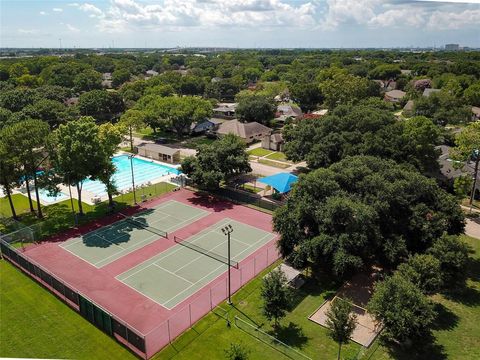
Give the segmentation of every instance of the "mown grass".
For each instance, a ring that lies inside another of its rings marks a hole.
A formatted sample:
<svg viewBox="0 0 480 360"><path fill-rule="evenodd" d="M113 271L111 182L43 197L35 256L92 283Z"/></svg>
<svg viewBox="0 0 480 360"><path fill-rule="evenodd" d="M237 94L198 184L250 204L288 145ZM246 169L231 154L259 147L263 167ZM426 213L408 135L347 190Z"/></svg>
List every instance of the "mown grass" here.
<svg viewBox="0 0 480 360"><path fill-rule="evenodd" d="M254 156L260 156L260 157L268 155L274 152L271 150L264 149L260 147L259 148L255 148L251 150L248 151L248 154Z"/></svg>
<svg viewBox="0 0 480 360"><path fill-rule="evenodd" d="M38 236L37 240L60 232L75 226L75 220L70 199L57 203L41 207L44 215L44 219L38 219L35 214L30 212L27 196L15 193L12 197L17 214L20 218L21 223L28 225L35 225L38 230ZM107 201L96 205L90 205L82 202L82 207L84 212L84 216L77 216L78 224L84 224L103 217L110 212ZM145 199L149 199L170 191L177 186L167 183L158 183L136 190L136 199L138 203ZM116 205L115 210L118 211L134 204L134 198L133 191L129 193L120 195L114 198ZM7 218L12 216L10 207L7 198L0 198L0 214ZM78 201L73 198L73 207L78 214ZM34 207L36 210L36 203L34 200Z"/></svg>
<svg viewBox="0 0 480 360"><path fill-rule="evenodd" d="M270 166L282 169L288 168L288 167L292 166L291 164L282 162L274 161L261 158L261 159L258 160L259 163Z"/></svg>
<svg viewBox="0 0 480 360"><path fill-rule="evenodd" d="M0 260L0 357L29 358L98 359L136 359L136 357L110 337L84 319L77 313L5 260Z"/></svg>

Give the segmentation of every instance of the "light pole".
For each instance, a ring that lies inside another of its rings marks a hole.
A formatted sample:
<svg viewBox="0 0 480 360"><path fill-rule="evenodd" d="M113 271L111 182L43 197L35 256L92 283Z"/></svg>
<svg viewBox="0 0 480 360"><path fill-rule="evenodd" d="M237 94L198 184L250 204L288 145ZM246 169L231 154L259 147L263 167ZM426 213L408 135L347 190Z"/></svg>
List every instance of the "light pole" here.
<svg viewBox="0 0 480 360"><path fill-rule="evenodd" d="M136 199L135 185L134 178L133 159L135 156L135 154L130 154L132 155L128 155L128 157L130 161L131 169L132 183L133 195L134 199L134 203L135 205L137 204Z"/></svg>
<svg viewBox="0 0 480 360"><path fill-rule="evenodd" d="M233 227L229 224L227 225L221 229L224 235L227 236L228 252L228 281L228 304L232 306L231 295L231 236L230 236L233 231Z"/></svg>

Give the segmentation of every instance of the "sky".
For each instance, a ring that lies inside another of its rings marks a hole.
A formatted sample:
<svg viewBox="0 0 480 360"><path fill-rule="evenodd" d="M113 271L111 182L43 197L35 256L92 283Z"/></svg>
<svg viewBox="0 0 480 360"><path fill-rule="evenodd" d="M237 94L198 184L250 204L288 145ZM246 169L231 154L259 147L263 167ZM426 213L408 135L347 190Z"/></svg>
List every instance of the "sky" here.
<svg viewBox="0 0 480 360"><path fill-rule="evenodd" d="M441 47L448 43L457 43L463 46L480 47L480 0L462 1L458 0L446 1L432 0L426 1L406 0L91 0L87 2L30 0L0 0L0 47L80 47L84 48L115 47L147 47L151 48L182 47L303 48L424 47Z"/></svg>

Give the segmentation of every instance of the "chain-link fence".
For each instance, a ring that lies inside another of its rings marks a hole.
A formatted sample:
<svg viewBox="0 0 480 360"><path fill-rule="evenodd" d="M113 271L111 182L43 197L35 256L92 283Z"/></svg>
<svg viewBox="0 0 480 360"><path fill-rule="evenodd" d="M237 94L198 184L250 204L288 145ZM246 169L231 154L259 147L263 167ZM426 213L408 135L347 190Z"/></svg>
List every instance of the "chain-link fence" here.
<svg viewBox="0 0 480 360"><path fill-rule="evenodd" d="M260 328L242 319L237 316L235 316L234 322L237 327L247 333L253 336L259 340L275 349L291 359L308 360L312 360L311 358L276 338L260 329Z"/></svg>

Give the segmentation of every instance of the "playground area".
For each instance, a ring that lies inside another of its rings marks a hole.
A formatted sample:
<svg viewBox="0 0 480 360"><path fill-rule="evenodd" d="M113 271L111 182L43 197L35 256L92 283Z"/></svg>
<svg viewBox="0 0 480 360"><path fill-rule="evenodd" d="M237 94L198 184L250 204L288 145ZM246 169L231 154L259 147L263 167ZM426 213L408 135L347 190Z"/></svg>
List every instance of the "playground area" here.
<svg viewBox="0 0 480 360"><path fill-rule="evenodd" d="M233 203L185 190L180 190L143 204L122 214L115 214L96 223L74 229L54 238L18 249L2 244L2 251L7 258L23 269L96 325L119 340L141 356L147 359L190 327L217 305L228 297L227 272L230 263L232 294L254 277L279 257L275 244L276 235L272 231L270 215ZM227 236L220 230L228 225L232 230L229 247ZM231 262L227 262L229 249Z"/></svg>
<svg viewBox="0 0 480 360"><path fill-rule="evenodd" d="M351 340L365 347L369 347L378 335L382 329L382 325L376 321L370 313L365 308L372 294L374 281L372 277L364 274L358 274L342 286L336 294L333 299L324 302L309 318L312 321L326 327L327 313L330 309L331 303L339 299L347 300L351 303L352 311L356 317L356 326L351 337Z"/></svg>

